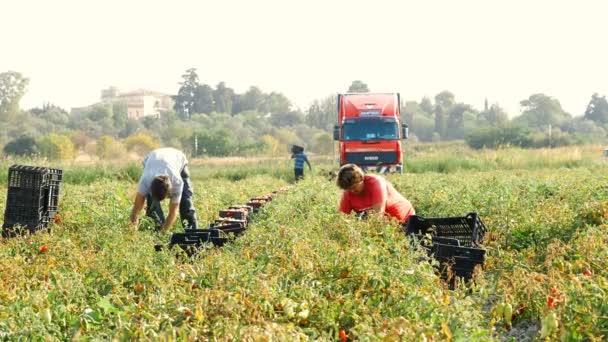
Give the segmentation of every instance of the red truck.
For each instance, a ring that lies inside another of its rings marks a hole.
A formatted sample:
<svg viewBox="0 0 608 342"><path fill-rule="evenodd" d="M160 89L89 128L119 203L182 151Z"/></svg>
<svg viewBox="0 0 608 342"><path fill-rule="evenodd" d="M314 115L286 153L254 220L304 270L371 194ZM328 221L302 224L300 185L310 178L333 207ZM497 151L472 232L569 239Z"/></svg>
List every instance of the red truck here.
<svg viewBox="0 0 608 342"><path fill-rule="evenodd" d="M338 95L338 122L334 127L334 140L339 140L340 160L340 166L351 162L365 169L375 168L378 172L385 173L390 171L403 173L403 148L402 139L407 139L408 127L406 123L401 123L400 110L400 95L396 93L347 93Z"/></svg>

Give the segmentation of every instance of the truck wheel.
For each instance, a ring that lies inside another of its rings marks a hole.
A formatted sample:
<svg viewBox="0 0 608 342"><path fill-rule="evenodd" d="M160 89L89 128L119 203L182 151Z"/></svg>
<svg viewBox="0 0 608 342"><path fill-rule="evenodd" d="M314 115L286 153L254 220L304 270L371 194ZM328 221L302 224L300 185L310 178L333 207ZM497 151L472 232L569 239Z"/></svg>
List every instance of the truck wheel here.
<svg viewBox="0 0 608 342"><path fill-rule="evenodd" d="M398 173L399 172L401 174L403 174L403 165L398 165L396 168Z"/></svg>

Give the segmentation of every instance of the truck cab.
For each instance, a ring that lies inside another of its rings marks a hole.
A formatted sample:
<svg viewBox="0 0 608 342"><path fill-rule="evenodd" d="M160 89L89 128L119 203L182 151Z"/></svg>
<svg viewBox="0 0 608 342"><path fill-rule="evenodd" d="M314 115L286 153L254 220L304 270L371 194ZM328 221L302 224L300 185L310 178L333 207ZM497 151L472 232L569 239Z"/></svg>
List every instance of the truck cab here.
<svg viewBox="0 0 608 342"><path fill-rule="evenodd" d="M356 164L366 170L373 168L382 173L392 171L403 172L403 150L402 139L407 139L407 124L401 123L400 110L400 97L398 93L348 93L338 95L338 122L334 128L334 139L339 141L340 159L340 165L351 163Z"/></svg>

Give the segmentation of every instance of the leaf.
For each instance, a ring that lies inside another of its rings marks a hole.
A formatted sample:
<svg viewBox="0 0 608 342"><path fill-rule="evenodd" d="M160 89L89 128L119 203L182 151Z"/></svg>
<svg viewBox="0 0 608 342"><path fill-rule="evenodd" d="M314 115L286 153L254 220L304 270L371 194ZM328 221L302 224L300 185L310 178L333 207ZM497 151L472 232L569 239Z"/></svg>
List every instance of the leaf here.
<svg viewBox="0 0 608 342"><path fill-rule="evenodd" d="M453 336L451 331L449 327L445 321L442 321L441 323L442 331L446 336L449 341L453 340Z"/></svg>
<svg viewBox="0 0 608 342"><path fill-rule="evenodd" d="M110 303L110 301L106 298L108 297L103 297L98 301L97 306L102 309L105 313L114 313L119 311Z"/></svg>

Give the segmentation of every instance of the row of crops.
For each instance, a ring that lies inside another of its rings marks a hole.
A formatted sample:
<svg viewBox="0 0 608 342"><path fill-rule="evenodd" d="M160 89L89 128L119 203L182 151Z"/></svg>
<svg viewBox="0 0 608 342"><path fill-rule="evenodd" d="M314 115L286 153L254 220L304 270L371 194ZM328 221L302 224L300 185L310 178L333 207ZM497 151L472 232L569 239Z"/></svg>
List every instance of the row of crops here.
<svg viewBox="0 0 608 342"><path fill-rule="evenodd" d="M389 175L395 187L413 203L419 215L435 217L460 216L475 210L487 225L485 266L472 285L451 290L436 274L424 251L416 248L393 222L374 218L362 221L336 213L339 189L324 177L309 177L264 207L239 238L221 248L208 247L190 259L176 258L173 250L155 251L154 246L168 241L170 236L155 232L153 223L145 218L137 231L129 228L128 217L135 187L132 179L102 179L86 184L66 182L61 189L60 218L52 227L52 233L0 241L0 338L39 337L109 339L115 337L153 339L320 339L486 340L547 338L570 340L599 340L608 335L608 287L605 265L607 254L608 190L604 166L523 170ZM249 175L238 180L194 178L196 208L201 222L213 222L220 210L287 185L285 178L266 173ZM4 207L6 187L0 187L0 207Z"/></svg>

